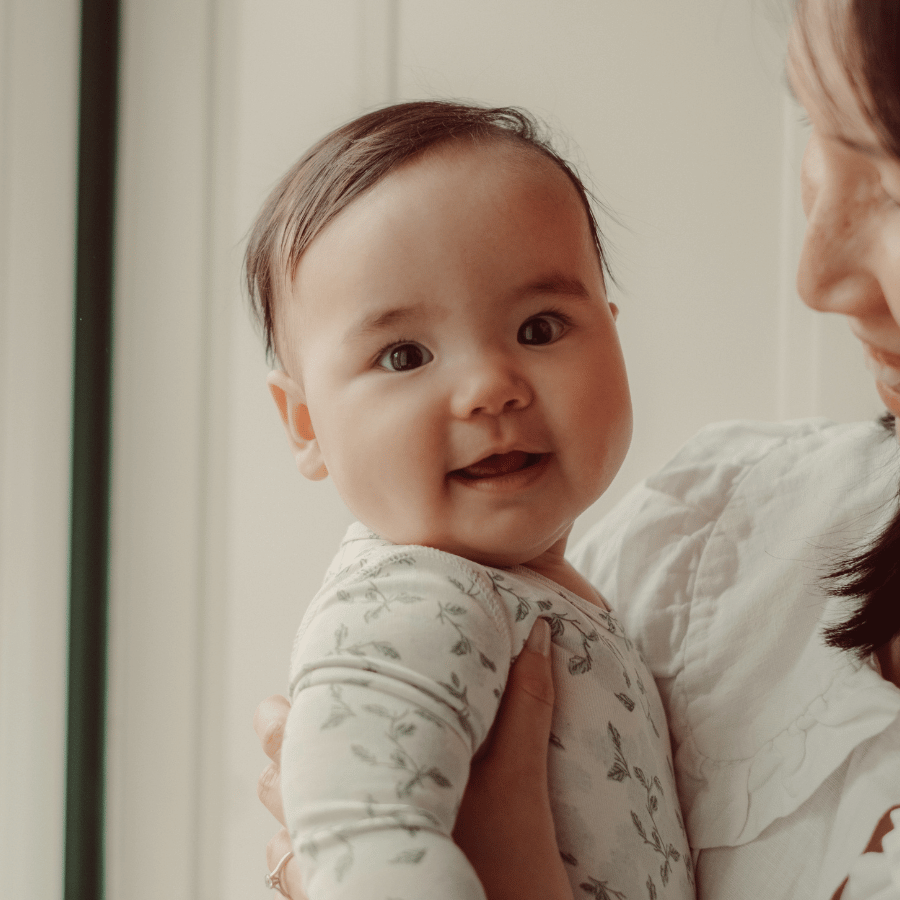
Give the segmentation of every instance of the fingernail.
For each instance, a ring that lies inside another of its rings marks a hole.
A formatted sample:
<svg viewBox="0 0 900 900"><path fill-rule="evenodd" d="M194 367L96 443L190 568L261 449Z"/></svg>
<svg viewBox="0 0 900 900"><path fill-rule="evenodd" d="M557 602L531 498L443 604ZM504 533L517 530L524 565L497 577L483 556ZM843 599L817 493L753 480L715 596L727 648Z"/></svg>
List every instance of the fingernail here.
<svg viewBox="0 0 900 900"><path fill-rule="evenodd" d="M546 620L538 617L528 637L526 644L529 650L536 652L545 657L549 655L551 637L549 625Z"/></svg>

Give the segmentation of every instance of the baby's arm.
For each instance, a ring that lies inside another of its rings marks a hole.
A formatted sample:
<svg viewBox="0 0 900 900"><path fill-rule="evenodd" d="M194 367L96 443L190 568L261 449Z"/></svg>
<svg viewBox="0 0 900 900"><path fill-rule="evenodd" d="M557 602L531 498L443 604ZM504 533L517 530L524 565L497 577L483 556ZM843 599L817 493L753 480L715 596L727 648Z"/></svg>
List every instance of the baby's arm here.
<svg viewBox="0 0 900 900"><path fill-rule="evenodd" d="M510 638L487 581L466 568L447 572L445 556L437 557L422 548L393 548L360 573L319 597L301 629L295 652L292 705L281 759L285 813L309 898L323 898L441 898L466 900L485 897L479 880L451 836L474 750L481 744L494 717L510 663Z"/></svg>
<svg viewBox="0 0 900 900"><path fill-rule="evenodd" d="M511 671L489 740L473 764L453 836L474 867L490 900L573 900L572 889L557 847L547 784L547 752L552 718L554 692L550 664L550 628L544 620L538 620ZM273 696L262 702L254 714L254 725L263 749L272 761L260 775L258 786L260 800L279 824L284 825L280 779L280 754L283 731L290 706L285 697ZM302 890L299 866L293 856L282 869L280 892L291 900L307 900ZM266 851L267 866L271 872L292 847L285 827L269 841Z"/></svg>

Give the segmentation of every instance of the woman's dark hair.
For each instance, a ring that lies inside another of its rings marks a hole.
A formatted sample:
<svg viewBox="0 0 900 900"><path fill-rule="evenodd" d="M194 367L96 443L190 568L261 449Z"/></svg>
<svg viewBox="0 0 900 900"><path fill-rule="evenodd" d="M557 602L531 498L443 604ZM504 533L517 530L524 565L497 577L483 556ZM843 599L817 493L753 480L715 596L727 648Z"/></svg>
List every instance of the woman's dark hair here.
<svg viewBox="0 0 900 900"><path fill-rule="evenodd" d="M868 115L886 149L900 160L900 5L894 0L851 0L848 13L853 30L853 46L856 53L855 67L848 59L849 69L857 73L852 81Z"/></svg>
<svg viewBox="0 0 900 900"><path fill-rule="evenodd" d="M276 354L275 307L285 286L291 281L304 251L322 228L353 201L396 168L428 150L451 141L508 141L544 156L564 172L573 185L584 208L603 273L609 274L602 248L600 231L593 211L592 196L572 167L554 150L532 116L518 108L486 108L471 104L446 101L415 101L393 105L370 112L342 126L321 139L291 167L267 198L252 228L244 261L246 282L253 312L263 331L268 355Z"/></svg>
<svg viewBox="0 0 900 900"><path fill-rule="evenodd" d="M892 0L832 0L828 16L829 36L838 58L842 61L845 75L855 92L861 107L878 135L885 149L900 159L900 24L900 5ZM799 36L805 43L813 69L818 77L823 93L831 102L833 111L840 114L840 110L821 74L809 36L810 0L796 0L796 17Z"/></svg>
<svg viewBox="0 0 900 900"><path fill-rule="evenodd" d="M855 609L846 620L825 630L826 643L831 646L853 652L862 657L875 651L900 632L900 506L882 532L867 546L847 556L826 576L830 595L854 601ZM880 421L892 439L896 437L894 416L888 412ZM900 501L900 490L896 497Z"/></svg>
<svg viewBox="0 0 900 900"><path fill-rule="evenodd" d="M833 10L831 36L848 78L885 149L900 160L900 2L896 0L845 0ZM846 620L825 630L826 642L831 646L866 656L883 646L900 633L900 508L899 504L891 521L868 545L851 552L826 577L829 594L854 601L854 610ZM797 4L797 21L801 36L810 49L804 0ZM880 421L890 436L895 437L895 417L889 412Z"/></svg>

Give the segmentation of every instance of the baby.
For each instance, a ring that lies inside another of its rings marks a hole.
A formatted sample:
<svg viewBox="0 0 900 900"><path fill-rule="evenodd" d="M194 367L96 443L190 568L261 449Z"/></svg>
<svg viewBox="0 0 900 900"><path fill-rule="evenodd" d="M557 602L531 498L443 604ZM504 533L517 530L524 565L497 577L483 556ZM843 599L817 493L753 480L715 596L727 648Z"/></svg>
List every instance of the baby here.
<svg viewBox="0 0 900 900"><path fill-rule="evenodd" d="M358 523L351 526L299 628L291 662L291 709L282 752L283 806L310 899L484 898L481 883L451 836L473 756L487 737L512 664L538 616L550 623L556 700L548 770L557 840L575 895L602 898L692 898L694 880L675 787L666 722L652 677L600 595L563 557L572 522L607 489L626 453L631 434L630 399L612 304L606 299L603 252L587 193L577 175L541 138L524 112L440 102L413 102L369 113L323 138L283 177L256 220L245 261L251 297L279 366L268 378L300 471L311 480L330 476Z"/></svg>

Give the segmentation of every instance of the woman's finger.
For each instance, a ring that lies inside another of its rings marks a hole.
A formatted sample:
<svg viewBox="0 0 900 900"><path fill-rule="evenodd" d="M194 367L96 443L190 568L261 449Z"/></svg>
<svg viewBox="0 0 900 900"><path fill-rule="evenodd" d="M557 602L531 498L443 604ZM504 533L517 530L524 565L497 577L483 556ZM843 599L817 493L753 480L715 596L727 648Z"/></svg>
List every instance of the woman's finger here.
<svg viewBox="0 0 900 900"><path fill-rule="evenodd" d="M263 770L259 777L257 786L258 796L260 800L269 812L282 826L286 824L284 815L280 783L280 768L273 762Z"/></svg>
<svg viewBox="0 0 900 900"><path fill-rule="evenodd" d="M554 695L550 662L550 629L543 619L537 623L511 671L489 743L473 764L454 830L454 838L475 869L490 900L539 896L547 900L572 897L571 887L558 851L547 786L547 753L550 738Z"/></svg>
<svg viewBox="0 0 900 900"><path fill-rule="evenodd" d="M280 752L285 725L290 707L289 701L281 695L273 695L262 702L255 711L253 720L254 728L266 755L278 766L280 758Z"/></svg>
<svg viewBox="0 0 900 900"><path fill-rule="evenodd" d="M278 873L278 891L290 900L306 900L306 896L301 888L300 871L295 859L291 857ZM269 874L273 872L283 858L292 850L291 843L287 830L283 829L268 842L266 855Z"/></svg>
<svg viewBox="0 0 900 900"><path fill-rule="evenodd" d="M290 705L285 697L278 695L273 695L262 702L257 708L254 714L254 727L264 751L273 762L260 773L257 786L258 797L269 812L283 825L285 824L280 785L280 753L284 730Z"/></svg>
<svg viewBox="0 0 900 900"><path fill-rule="evenodd" d="M494 757L498 768L503 768L515 780L532 773L546 783L546 760L551 728L554 699L554 691L550 661L550 626L544 619L537 619L526 644L511 670L495 723L489 751Z"/></svg>

